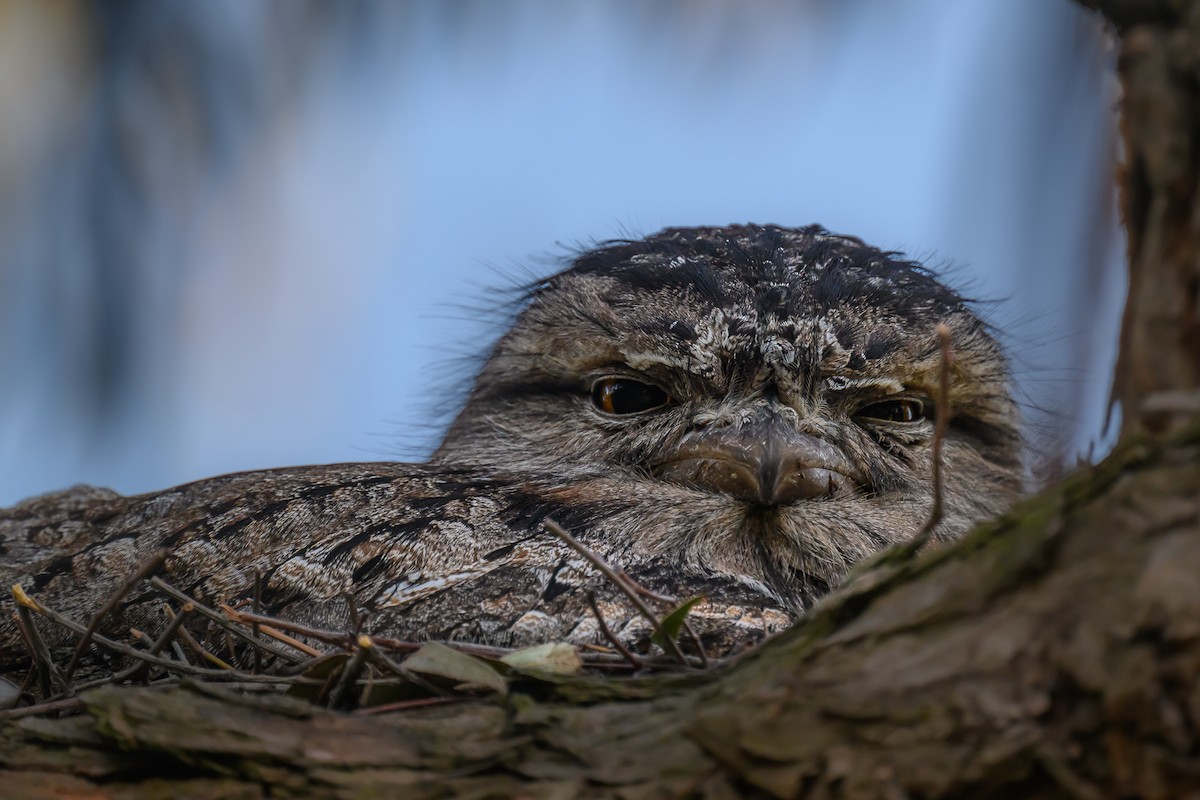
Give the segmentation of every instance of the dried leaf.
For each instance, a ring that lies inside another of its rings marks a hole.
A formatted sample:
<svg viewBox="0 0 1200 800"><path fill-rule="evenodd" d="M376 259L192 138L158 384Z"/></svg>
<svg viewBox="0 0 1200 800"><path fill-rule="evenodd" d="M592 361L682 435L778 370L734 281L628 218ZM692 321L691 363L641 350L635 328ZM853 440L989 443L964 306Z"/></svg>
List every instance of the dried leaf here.
<svg viewBox="0 0 1200 800"><path fill-rule="evenodd" d="M424 645L415 653L403 662L404 666L414 672L446 678L456 682L464 687L480 687L496 691L502 694L507 694L507 684L504 678L499 672L482 660L453 649L441 643L429 642Z"/></svg>
<svg viewBox="0 0 1200 800"><path fill-rule="evenodd" d="M8 709L15 706L20 697L21 691L20 686L5 678L0 677L0 710Z"/></svg>
<svg viewBox="0 0 1200 800"><path fill-rule="evenodd" d="M516 651L501 658L502 663L521 671L537 671L558 675L572 675L578 673L582 667L582 660L576 647L565 643L548 643Z"/></svg>

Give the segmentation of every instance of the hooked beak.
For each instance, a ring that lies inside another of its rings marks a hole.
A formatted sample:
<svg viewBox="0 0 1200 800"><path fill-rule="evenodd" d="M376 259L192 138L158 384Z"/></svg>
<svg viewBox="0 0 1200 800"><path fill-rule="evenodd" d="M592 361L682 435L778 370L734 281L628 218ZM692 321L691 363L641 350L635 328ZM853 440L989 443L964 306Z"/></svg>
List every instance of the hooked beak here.
<svg viewBox="0 0 1200 800"><path fill-rule="evenodd" d="M673 453L653 467L653 473L664 480L690 487L722 493L763 506L782 506L805 500L824 499L848 493L856 488L857 482L850 477L855 472L840 449L818 437L798 432L781 418L773 416L765 420L736 428L703 429L687 434Z"/></svg>

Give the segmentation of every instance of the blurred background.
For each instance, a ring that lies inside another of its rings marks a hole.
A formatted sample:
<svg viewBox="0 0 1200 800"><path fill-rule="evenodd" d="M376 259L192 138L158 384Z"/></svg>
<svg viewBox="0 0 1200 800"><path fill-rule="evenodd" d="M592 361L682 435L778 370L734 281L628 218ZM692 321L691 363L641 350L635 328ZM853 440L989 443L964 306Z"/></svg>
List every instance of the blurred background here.
<svg viewBox="0 0 1200 800"><path fill-rule="evenodd" d="M494 290L557 268L554 259L576 245L678 225L813 222L928 261L985 306L1013 352L1040 479L1104 449L1103 422L1124 284L1123 247L1111 184L1115 146L1114 52L1097 18L1065 0L649 0L638 4L583 0L341 0L0 0L0 505L82 481L137 493L226 471L304 463L425 457L461 397L462 353L482 352L499 332L497 316L473 310L503 297Z"/></svg>

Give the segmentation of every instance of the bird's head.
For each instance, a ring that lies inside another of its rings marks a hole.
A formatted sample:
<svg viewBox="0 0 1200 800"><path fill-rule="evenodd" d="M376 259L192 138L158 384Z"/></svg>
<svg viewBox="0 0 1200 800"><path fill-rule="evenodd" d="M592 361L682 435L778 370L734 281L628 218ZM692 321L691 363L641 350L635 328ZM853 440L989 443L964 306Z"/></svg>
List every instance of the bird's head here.
<svg viewBox="0 0 1200 800"><path fill-rule="evenodd" d="M949 392L952 414L944 443L947 517L938 532L947 537L1003 507L1019 493L1022 481L1021 441L1004 352L968 303L918 264L817 227L734 226L669 229L642 240L613 242L577 256L569 268L531 287L528 305L494 350L434 460L479 466L556 488L597 515L631 513L655 546L693 552L693 560L757 574L744 564L767 559L796 573L841 575L849 564L920 529L932 500L931 449L941 358L935 327L941 322L950 330L955 354ZM643 503L658 504L661 519L644 510ZM788 581L758 574L768 585Z"/></svg>

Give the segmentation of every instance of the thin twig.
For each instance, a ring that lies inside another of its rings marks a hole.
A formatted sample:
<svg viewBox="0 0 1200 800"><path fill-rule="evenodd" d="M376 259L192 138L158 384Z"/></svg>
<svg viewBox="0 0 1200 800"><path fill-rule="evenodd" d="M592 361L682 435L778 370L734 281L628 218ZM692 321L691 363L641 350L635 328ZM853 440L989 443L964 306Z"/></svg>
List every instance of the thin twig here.
<svg viewBox="0 0 1200 800"><path fill-rule="evenodd" d="M641 669L643 665L636 655L622 642L615 636L608 626L599 608L593 591L588 591L587 598L590 606L594 614L603 635L635 669Z"/></svg>
<svg viewBox="0 0 1200 800"><path fill-rule="evenodd" d="M75 711L83 708L83 701L75 696L57 700L38 703L33 705L15 709L0 710L0 719L12 719L68 711Z"/></svg>
<svg viewBox="0 0 1200 800"><path fill-rule="evenodd" d="M35 671L31 668L27 673L19 688L16 696L13 701L14 705L23 697L28 695L32 687L35 677Z"/></svg>
<svg viewBox="0 0 1200 800"><path fill-rule="evenodd" d="M262 577L261 570L256 569L254 574L253 595L253 604L252 608L253 612L256 616L262 613L261 597L262 585ZM257 645L261 640L259 627L257 623L251 623L251 629L256 645L254 649L254 672L262 672L262 651Z"/></svg>
<svg viewBox="0 0 1200 800"><path fill-rule="evenodd" d="M148 581L152 586L181 603L191 602L194 606L196 613L208 619L222 629L240 638L253 646L261 647L272 654L293 663L304 660L294 654L265 641L256 640L251 632L231 622L228 611L224 613L215 610L196 600L180 590L157 577L153 577Z"/></svg>
<svg viewBox="0 0 1200 800"><path fill-rule="evenodd" d="M318 706L325 705L340 673L336 671L328 673L324 678L319 680L320 686L311 702Z"/></svg>
<svg viewBox="0 0 1200 800"><path fill-rule="evenodd" d="M909 547L914 552L927 543L933 532L944 516L942 462L942 450L947 428L952 412L949 396L950 373L953 362L952 337L949 328L943 323L939 323L935 330L939 341L940 355L939 384L935 401L935 426L932 444L932 479L933 501L928 520L923 527L911 541Z"/></svg>
<svg viewBox="0 0 1200 800"><path fill-rule="evenodd" d="M479 656L486 659L498 660L514 652L514 648L503 648L457 641L441 641L446 645L466 654ZM630 668L627 661L616 652L583 655L585 666L609 670ZM414 652L432 640L421 642L413 642L374 636L373 640L377 650L381 652L385 650L404 653ZM675 666L674 658L666 657L644 657L641 662L648 667L662 669Z"/></svg>
<svg viewBox="0 0 1200 800"><path fill-rule="evenodd" d="M135 586L160 568L170 553L169 548L159 548L152 557L122 583L101 609L93 615L74 651L65 673L64 680L68 686L83 654L90 646L94 635L105 618L116 609L125 597Z"/></svg>
<svg viewBox="0 0 1200 800"><path fill-rule="evenodd" d="M345 650L350 649L353 638L349 633L319 629L290 621L265 616L255 615L248 612L229 609L225 612L238 621L247 624L255 622L262 626L269 626L279 631L288 631L329 644L334 645ZM380 640L376 640L376 644L380 644Z"/></svg>
<svg viewBox="0 0 1200 800"><path fill-rule="evenodd" d="M194 604L186 603L181 608L179 612L171 618L167 626L159 636L151 645L148 651L150 655L158 655L166 645L173 640L179 628L194 609ZM113 676L114 682L134 681L142 679L148 671L150 666L147 662L143 661Z"/></svg>
<svg viewBox="0 0 1200 800"><path fill-rule="evenodd" d="M617 571L621 578L636 592L645 597L674 606L680 604L678 598L670 595L662 594L653 591L634 580L628 573ZM687 617L683 621L683 630L687 633L699 656L702 668L706 669L710 666L708 656L699 637Z"/></svg>
<svg viewBox="0 0 1200 800"><path fill-rule="evenodd" d="M352 634L356 637L361 633L362 627L362 618L359 612L355 598L352 592L347 591L343 593L344 599L346 603Z"/></svg>
<svg viewBox="0 0 1200 800"><path fill-rule="evenodd" d="M622 578L620 573L613 568L598 555L585 546L552 519L546 518L543 523L547 530L560 539L590 562L624 594L639 612L649 621L663 643L665 648L678 663L684 666L690 666L686 657L679 648L677 644L666 632L657 616L648 608L635 591Z"/></svg>
<svg viewBox="0 0 1200 800"><path fill-rule="evenodd" d="M260 623L259 628L260 632L269 637L281 643L298 650L306 654L311 657L320 657L326 653L302 642L277 630L272 626Z"/></svg>
<svg viewBox="0 0 1200 800"><path fill-rule="evenodd" d="M188 664L192 664L181 644L179 639L177 638L171 642L171 648L177 659Z"/></svg>
<svg viewBox="0 0 1200 800"><path fill-rule="evenodd" d="M30 659L30 668L22 684L22 692L28 691L31 687L35 677L41 679L40 658L35 650L35 646L26 630L26 624L19 609L20 605L18 600L18 606L13 610L12 618ZM44 694L49 690L45 680L38 680ZM12 596L16 599L15 590Z"/></svg>
<svg viewBox="0 0 1200 800"><path fill-rule="evenodd" d="M113 674L105 677L99 678L82 683L78 683L72 687L73 692L78 695L90 689L102 686L112 685L117 680ZM168 675L151 681L147 681L145 685L152 686L172 685L178 683L183 677L169 674Z"/></svg>
<svg viewBox="0 0 1200 800"><path fill-rule="evenodd" d="M210 652L207 648L203 647L195 638L187 628L179 628L178 637L190 649L202 659L223 670L234 670L234 667ZM175 615L171 610L167 609L167 616L173 620ZM187 663L186 659L180 659Z"/></svg>
<svg viewBox="0 0 1200 800"><path fill-rule="evenodd" d="M369 658L378 666L396 675L406 681L432 694L440 696L447 696L451 694L429 681L390 658L377 646L371 648L368 653Z"/></svg>
<svg viewBox="0 0 1200 800"><path fill-rule="evenodd" d="M602 652L580 653L586 667L607 670L630 670L630 665L620 654L604 648ZM428 640L437 641L463 653L497 661L517 650L513 648L503 648L469 644L459 641ZM377 650L407 653L414 652L428 642L409 642L373 637ZM646 667L664 670L677 668L677 662L667 654L662 656L642 656L642 662Z"/></svg>
<svg viewBox="0 0 1200 800"><path fill-rule="evenodd" d="M694 646L697 653L700 659L702 669L708 669L710 665L710 661L707 653L698 634L694 629L689 620L685 617L682 623L683 630L687 633Z"/></svg>
<svg viewBox="0 0 1200 800"><path fill-rule="evenodd" d="M357 638L357 646L351 658L344 664L337 681L330 694L328 704L329 708L340 708L351 687L356 684L366 664L370 651L374 646L369 636L359 634Z"/></svg>
<svg viewBox="0 0 1200 800"><path fill-rule="evenodd" d="M514 648L507 648L456 641L441 641L441 643L467 654L497 660L513 652ZM378 647L405 653L415 652L429 642L439 640L411 641L374 636L373 640Z"/></svg>
<svg viewBox="0 0 1200 800"><path fill-rule="evenodd" d="M594 670L601 670L607 672L623 672L636 671L623 657L616 653L610 653L616 660L612 661L602 660L595 660L588 658L582 658L584 668ZM668 668L673 669L677 668L673 660L668 662ZM646 662L646 668L654 669L655 665L651 662Z"/></svg>
<svg viewBox="0 0 1200 800"><path fill-rule="evenodd" d="M472 699L466 696L437 696L439 697L422 698L372 706L359 709L353 712L356 715L372 715L418 708L462 702Z"/></svg>
<svg viewBox="0 0 1200 800"><path fill-rule="evenodd" d="M39 681L39 686L43 696L48 696L52 690L52 682L57 682L66 690L69 685L59 673L48 648L36 627L31 611L37 609L24 602L29 599L18 585L13 585L12 594L17 603L16 609L21 630L24 633Z"/></svg>
<svg viewBox="0 0 1200 800"><path fill-rule="evenodd" d="M158 656L151 655L144 651L93 632L93 641L118 654L141 660L178 672L212 678L221 681L229 680L231 675L236 674L238 679L256 682L259 677L265 682L292 682L294 679L252 675L235 671L208 670L184 664ZM57 624L81 635L85 632L86 627L47 607L22 592L18 602L29 603L29 608ZM181 633L187 628L180 628Z"/></svg>
<svg viewBox="0 0 1200 800"><path fill-rule="evenodd" d="M618 570L614 570L630 587L640 595L656 601L672 605L678 604L679 600L676 596L658 593L644 586L632 578L628 573Z"/></svg>

